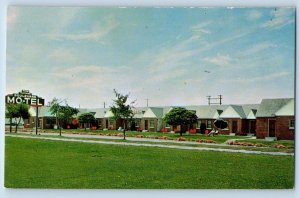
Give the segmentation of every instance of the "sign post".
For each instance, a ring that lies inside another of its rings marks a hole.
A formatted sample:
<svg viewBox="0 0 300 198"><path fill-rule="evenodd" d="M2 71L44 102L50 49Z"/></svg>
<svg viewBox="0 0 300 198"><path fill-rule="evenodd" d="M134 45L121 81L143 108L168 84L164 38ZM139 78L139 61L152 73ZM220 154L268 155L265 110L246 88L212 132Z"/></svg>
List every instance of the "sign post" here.
<svg viewBox="0 0 300 198"><path fill-rule="evenodd" d="M36 120L35 125L36 131L36 135L38 134L38 130L37 130L39 122L38 115L38 107L44 106L44 99L36 95L32 95L29 90L20 90L22 91L18 93L10 94L6 95L5 98L6 104L26 104L36 108Z"/></svg>

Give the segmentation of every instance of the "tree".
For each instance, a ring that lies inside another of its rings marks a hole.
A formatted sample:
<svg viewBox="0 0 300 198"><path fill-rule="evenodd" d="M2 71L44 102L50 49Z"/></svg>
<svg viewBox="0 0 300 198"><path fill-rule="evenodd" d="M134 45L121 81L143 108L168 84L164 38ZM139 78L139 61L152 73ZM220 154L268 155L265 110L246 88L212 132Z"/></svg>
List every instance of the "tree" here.
<svg viewBox="0 0 300 198"><path fill-rule="evenodd" d="M29 106L26 104L20 103L22 104L7 104L6 109L6 117L10 119L10 133L12 130L12 119L15 119L15 132L17 132L17 129L22 119L28 119L30 117L29 110Z"/></svg>
<svg viewBox="0 0 300 198"><path fill-rule="evenodd" d="M127 102L129 95L130 94L123 95L119 93L114 89L114 91L116 98L117 99L113 100L113 104L110 108L110 110L113 114L114 115L113 118L115 121L122 120L123 120L123 129L124 141L125 139L126 123L128 123L128 121L132 120L134 114L132 109L134 108L133 106L135 102L136 101L134 101L130 103Z"/></svg>
<svg viewBox="0 0 300 198"><path fill-rule="evenodd" d="M89 124L88 125L95 123L96 120L93 114L91 113L83 113L79 115L77 119L78 119L78 121L84 124L84 126L84 127L86 131L86 126L85 124Z"/></svg>
<svg viewBox="0 0 300 198"><path fill-rule="evenodd" d="M61 103L65 102L65 100L57 99L58 98L53 98L52 101L51 101L47 104L51 107L50 108L51 115L55 115L56 119L56 126L59 127L58 113L61 106Z"/></svg>
<svg viewBox="0 0 300 198"><path fill-rule="evenodd" d="M64 123L71 123L72 119L73 116L78 114L79 110L76 108L71 107L67 104L66 100L62 100L55 98L50 102L49 102L51 114L56 116L56 125L58 125L60 137L61 135L61 127L63 124ZM64 101L65 105L61 105Z"/></svg>
<svg viewBox="0 0 300 198"><path fill-rule="evenodd" d="M186 125L193 124L197 122L197 116L195 112L195 111L188 110L184 108L180 107L175 107L177 108L174 108L166 114L164 118L163 118L165 122L171 125ZM180 135L181 137L182 135L182 128L181 126Z"/></svg>
<svg viewBox="0 0 300 198"><path fill-rule="evenodd" d="M58 113L58 118L60 125L59 123L60 129L60 137L61 135L61 127L64 123L65 125L71 123L72 121L73 116L77 115L79 112L80 111L76 108L71 107L67 105L65 106L60 106Z"/></svg>
<svg viewBox="0 0 300 198"><path fill-rule="evenodd" d="M7 104L6 107L5 117L8 118L9 118L10 122L10 134L12 131L12 119L16 117L17 115L16 105L14 104Z"/></svg>

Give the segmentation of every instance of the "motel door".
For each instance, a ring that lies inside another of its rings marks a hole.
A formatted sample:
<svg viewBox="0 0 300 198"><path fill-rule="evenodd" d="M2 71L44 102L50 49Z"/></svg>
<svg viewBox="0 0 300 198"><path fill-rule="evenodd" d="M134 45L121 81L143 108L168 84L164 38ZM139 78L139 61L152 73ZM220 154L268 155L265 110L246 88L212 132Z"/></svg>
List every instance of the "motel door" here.
<svg viewBox="0 0 300 198"><path fill-rule="evenodd" d="M269 120L269 137L275 137L275 120Z"/></svg>
<svg viewBox="0 0 300 198"><path fill-rule="evenodd" d="M145 130L148 130L148 120L145 120Z"/></svg>
<svg viewBox="0 0 300 198"><path fill-rule="evenodd" d="M251 120L249 124L249 133L253 133L256 134L256 125L255 121Z"/></svg>
<svg viewBox="0 0 300 198"><path fill-rule="evenodd" d="M236 133L237 131L237 121L232 121L232 133Z"/></svg>

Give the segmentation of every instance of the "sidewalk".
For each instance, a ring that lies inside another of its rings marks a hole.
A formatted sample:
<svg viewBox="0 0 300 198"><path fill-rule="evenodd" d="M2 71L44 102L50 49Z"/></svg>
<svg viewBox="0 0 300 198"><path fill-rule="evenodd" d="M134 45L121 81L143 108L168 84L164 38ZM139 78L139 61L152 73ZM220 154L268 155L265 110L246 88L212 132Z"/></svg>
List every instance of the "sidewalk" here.
<svg viewBox="0 0 300 198"><path fill-rule="evenodd" d="M147 137L142 138L130 137L126 137L126 140L130 141L149 142L156 142L160 143L164 142L169 143L186 144L190 144L199 145L199 143L198 142L184 141L171 140L157 139L145 138ZM97 135L81 134L68 134L62 133L61 137L76 138L87 138L104 139L119 140L123 140L123 137L113 136L101 136ZM249 138L239 139L230 139L223 143L213 143L215 144L209 143L203 143L202 141L201 145L218 146L234 147L236 145L229 145L225 142L235 140L240 140L253 139L253 137ZM38 133L38 135L55 136L59 136L59 134L57 133L47 133L41 132L43 133ZM33 132L20 132L17 134L36 134Z"/></svg>
<svg viewBox="0 0 300 198"><path fill-rule="evenodd" d="M38 136L26 136L10 134L6 134L6 136L11 137L23 138L34 139L53 140L57 141L74 142L90 143L99 144L121 145L128 146L144 146L149 147L170 148L176 149L193 150L202 150L209 151L230 152L235 153L256 154L264 154L268 155L287 156L294 156L294 153L274 152L255 151L243 150L239 150L227 149L219 148L197 147L185 146L173 145L153 144L141 143L119 142L106 141L96 140L83 140L79 139L61 138L46 137ZM145 139L148 140L152 140L152 142L156 141L157 142L170 142L170 140L161 140ZM116 137L108 137L105 139L122 139L124 138ZM83 135L67 134L70 135L69 137L73 137L77 136L82 137ZM143 138L129 138L132 139L136 139L139 141ZM97 137L93 135L85 135L86 136L90 136L93 138ZM189 143L197 144L199 144L195 142L191 142ZM63 136L67 137L66 134Z"/></svg>

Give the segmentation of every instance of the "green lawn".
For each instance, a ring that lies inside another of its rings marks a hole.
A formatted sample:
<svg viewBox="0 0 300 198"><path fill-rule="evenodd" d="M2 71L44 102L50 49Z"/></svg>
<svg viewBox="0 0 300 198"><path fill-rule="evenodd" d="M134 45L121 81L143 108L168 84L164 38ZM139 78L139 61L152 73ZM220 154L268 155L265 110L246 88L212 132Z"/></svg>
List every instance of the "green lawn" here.
<svg viewBox="0 0 300 198"><path fill-rule="evenodd" d="M125 188L129 189L136 188L140 189L183 188L192 189L213 188L228 188L233 189L261 188L265 189L276 188L293 188L294 184L294 157L290 156L276 156L203 151L182 150L174 149L110 145L92 144L73 142L66 142L31 139L25 139L13 137L6 137L5 154L5 186L15 188Z"/></svg>

